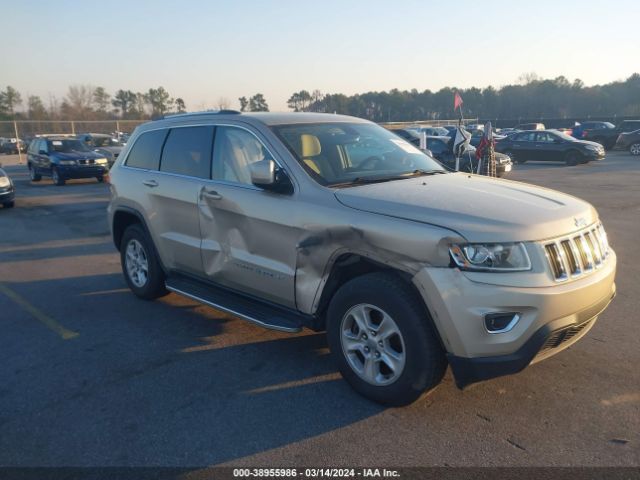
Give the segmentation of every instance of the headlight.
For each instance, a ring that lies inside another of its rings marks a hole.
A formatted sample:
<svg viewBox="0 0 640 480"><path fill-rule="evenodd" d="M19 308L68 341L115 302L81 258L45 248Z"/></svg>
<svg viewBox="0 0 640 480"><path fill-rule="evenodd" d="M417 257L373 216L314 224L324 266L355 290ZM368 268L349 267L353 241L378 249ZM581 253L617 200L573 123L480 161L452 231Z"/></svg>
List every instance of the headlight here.
<svg viewBox="0 0 640 480"><path fill-rule="evenodd" d="M76 161L74 160L61 160L59 161L60 165L76 165Z"/></svg>
<svg viewBox="0 0 640 480"><path fill-rule="evenodd" d="M449 250L455 263L460 269L472 271L499 271L508 272L529 270L531 267L531 263L523 243L486 243L482 244L476 243L470 243L466 244L452 244Z"/></svg>
<svg viewBox="0 0 640 480"><path fill-rule="evenodd" d="M102 164L100 165L106 164L108 163L106 158L99 158L95 160L96 165L97 164Z"/></svg>
<svg viewBox="0 0 640 480"><path fill-rule="evenodd" d="M11 182L9 178L5 176L0 176L0 188L5 188L10 186L11 184Z"/></svg>

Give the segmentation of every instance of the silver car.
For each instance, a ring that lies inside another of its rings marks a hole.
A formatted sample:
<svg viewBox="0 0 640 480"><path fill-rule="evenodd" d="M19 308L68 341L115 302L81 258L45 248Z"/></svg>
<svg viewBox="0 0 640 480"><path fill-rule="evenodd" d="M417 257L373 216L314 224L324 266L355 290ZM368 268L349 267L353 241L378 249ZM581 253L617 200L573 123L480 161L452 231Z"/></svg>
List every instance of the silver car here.
<svg viewBox="0 0 640 480"><path fill-rule="evenodd" d="M596 210L589 204L569 195L525 184L444 170L437 162L391 132L368 121L340 115L301 113L241 113L228 112L178 115L139 126L111 170L110 225L128 285L136 296L150 300L172 291L268 328L294 333L305 328L327 332L330 349L344 378L360 393L383 404L405 405L437 385L450 364L458 387L519 371L566 348L584 336L615 295L616 259Z"/></svg>

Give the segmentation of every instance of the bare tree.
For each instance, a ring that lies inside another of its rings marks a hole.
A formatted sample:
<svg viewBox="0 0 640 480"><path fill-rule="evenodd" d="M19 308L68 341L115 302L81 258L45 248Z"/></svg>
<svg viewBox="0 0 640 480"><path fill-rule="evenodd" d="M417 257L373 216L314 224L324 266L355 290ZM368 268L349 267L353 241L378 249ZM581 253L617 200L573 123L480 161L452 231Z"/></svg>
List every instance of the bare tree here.
<svg viewBox="0 0 640 480"><path fill-rule="evenodd" d="M247 108L249 104L249 102L246 97L243 96L238 99L240 104L240 111L242 112L246 111Z"/></svg>
<svg viewBox="0 0 640 480"><path fill-rule="evenodd" d="M63 115L72 119L87 119L92 117L93 111L92 107L93 101L94 87L87 85L74 85L69 87L68 92L61 106Z"/></svg>
<svg viewBox="0 0 640 480"><path fill-rule="evenodd" d="M225 110L230 108L230 102L228 98L224 97L219 97L217 103L218 109L221 110Z"/></svg>

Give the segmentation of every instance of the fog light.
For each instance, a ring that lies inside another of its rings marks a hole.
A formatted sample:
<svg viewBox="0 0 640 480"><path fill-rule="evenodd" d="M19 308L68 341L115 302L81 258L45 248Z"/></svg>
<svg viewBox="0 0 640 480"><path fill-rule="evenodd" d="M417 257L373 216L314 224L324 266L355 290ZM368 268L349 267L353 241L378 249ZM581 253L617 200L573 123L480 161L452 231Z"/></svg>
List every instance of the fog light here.
<svg viewBox="0 0 640 480"><path fill-rule="evenodd" d="M508 332L515 326L520 319L520 312L493 312L485 315L484 320L486 330L491 334L496 334Z"/></svg>

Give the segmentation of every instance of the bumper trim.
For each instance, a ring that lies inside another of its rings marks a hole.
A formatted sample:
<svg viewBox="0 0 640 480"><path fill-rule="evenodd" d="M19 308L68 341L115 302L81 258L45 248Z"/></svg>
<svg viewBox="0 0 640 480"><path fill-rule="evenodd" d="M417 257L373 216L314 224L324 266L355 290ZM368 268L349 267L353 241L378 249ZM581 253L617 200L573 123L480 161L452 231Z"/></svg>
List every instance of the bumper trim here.
<svg viewBox="0 0 640 480"><path fill-rule="evenodd" d="M518 373L528 366L535 359L547 341L554 335L573 327L586 327L585 332L589 330L590 325L615 297L614 292L604 306L583 322L568 325L561 319L546 324L536 331L522 347L515 352L505 355L469 358L446 354L458 388L462 389L471 384L507 375ZM559 347L558 352L563 349Z"/></svg>

